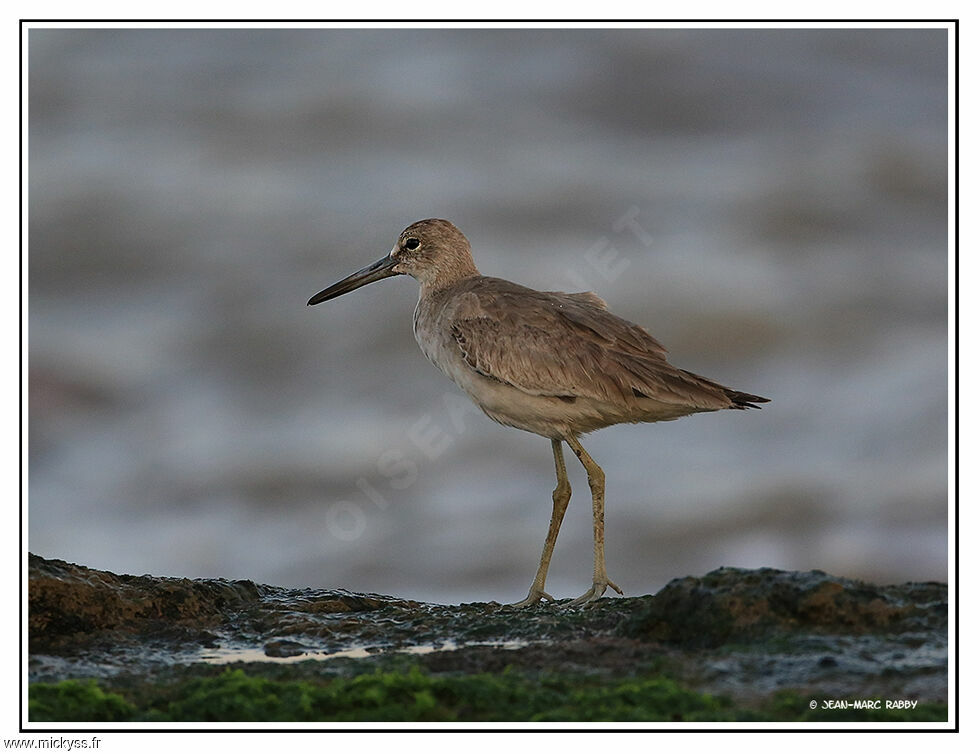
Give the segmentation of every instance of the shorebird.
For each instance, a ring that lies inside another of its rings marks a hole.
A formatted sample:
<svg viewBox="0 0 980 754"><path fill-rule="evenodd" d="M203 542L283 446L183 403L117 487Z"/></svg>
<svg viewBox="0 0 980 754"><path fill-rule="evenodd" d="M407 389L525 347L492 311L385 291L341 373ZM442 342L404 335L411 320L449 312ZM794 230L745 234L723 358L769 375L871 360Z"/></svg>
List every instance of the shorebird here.
<svg viewBox="0 0 980 754"><path fill-rule="evenodd" d="M613 424L665 421L700 412L753 408L769 399L732 389L668 363L665 348L643 328L609 312L604 301L593 293L544 292L478 273L467 238L451 222L430 218L408 226L385 257L312 296L307 305L316 305L382 279L401 274L412 276L421 286L414 317L414 335L424 355L464 391L492 420L551 439L557 478L551 519L539 565L526 598L514 606L527 607L554 598L545 591L545 582L555 543L571 494L561 443L568 445L585 469L592 495L594 568L591 588L568 604L577 606L599 599L608 588L624 593L607 575L604 552L604 472L579 443L579 436Z"/></svg>

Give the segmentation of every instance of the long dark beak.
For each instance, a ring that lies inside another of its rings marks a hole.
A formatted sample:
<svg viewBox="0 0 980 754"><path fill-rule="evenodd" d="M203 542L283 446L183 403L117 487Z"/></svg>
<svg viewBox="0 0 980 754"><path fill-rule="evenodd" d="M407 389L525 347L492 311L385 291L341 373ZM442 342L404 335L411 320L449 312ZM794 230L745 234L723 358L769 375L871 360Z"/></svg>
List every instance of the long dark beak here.
<svg viewBox="0 0 980 754"><path fill-rule="evenodd" d="M398 261L390 256L386 256L381 259L316 294L308 301L308 305L312 306L340 296L370 283L399 274L392 269Z"/></svg>

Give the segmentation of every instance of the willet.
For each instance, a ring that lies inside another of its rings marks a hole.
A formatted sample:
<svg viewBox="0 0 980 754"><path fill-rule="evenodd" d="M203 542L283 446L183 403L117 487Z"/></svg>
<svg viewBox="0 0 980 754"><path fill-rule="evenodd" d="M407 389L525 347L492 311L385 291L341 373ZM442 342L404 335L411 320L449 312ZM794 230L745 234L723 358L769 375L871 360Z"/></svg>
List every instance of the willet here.
<svg viewBox="0 0 980 754"><path fill-rule="evenodd" d="M585 469L592 494L594 561L592 588L568 604L577 606L600 598L609 586L621 595L623 591L607 576L604 553L604 472L579 443L580 435L614 424L665 421L708 410L757 408L769 399L737 391L668 363L665 348L641 327L612 314L594 293L541 292L501 279L481 275L474 264L468 240L452 223L436 218L413 223L402 232L387 256L314 295L307 304L316 305L387 277L407 273L420 283L420 297L414 313L414 335L426 358L453 380L492 420L551 439L557 478L551 519L539 566L526 598L515 605L523 607L554 598L545 591L545 581L559 529L571 494L561 443L570 447Z"/></svg>

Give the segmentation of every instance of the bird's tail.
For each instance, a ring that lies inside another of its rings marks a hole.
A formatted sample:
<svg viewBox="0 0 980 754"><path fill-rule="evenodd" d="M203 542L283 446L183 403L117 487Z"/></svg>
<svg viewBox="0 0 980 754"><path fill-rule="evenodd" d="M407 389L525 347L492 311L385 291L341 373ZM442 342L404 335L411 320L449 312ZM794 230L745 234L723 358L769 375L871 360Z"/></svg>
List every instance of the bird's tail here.
<svg viewBox="0 0 980 754"><path fill-rule="evenodd" d="M741 409L754 408L762 408L756 403L765 403L770 402L770 399L726 388L725 391L726 396L731 400L735 408Z"/></svg>

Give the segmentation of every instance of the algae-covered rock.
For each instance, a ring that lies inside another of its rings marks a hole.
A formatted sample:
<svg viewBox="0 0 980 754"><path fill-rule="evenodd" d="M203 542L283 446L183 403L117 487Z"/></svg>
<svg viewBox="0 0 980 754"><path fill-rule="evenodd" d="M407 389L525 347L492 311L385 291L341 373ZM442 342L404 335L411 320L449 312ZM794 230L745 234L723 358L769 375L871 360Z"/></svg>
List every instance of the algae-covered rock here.
<svg viewBox="0 0 980 754"><path fill-rule="evenodd" d="M673 580L623 624L622 633L627 636L668 642L691 647L716 647L731 641L741 641L781 633L808 633L858 635L878 632L893 634L945 631L947 619L947 590L945 584L919 583L882 587L844 578L833 577L820 571L790 572L768 569L720 568L701 578L691 577Z"/></svg>
<svg viewBox="0 0 980 754"><path fill-rule="evenodd" d="M29 586L28 591L30 648L32 652L55 650L67 642L78 643L99 632L116 631L131 633L210 628L221 623L229 613L259 599L259 590L251 581L197 580L143 576L119 576L74 565L58 560L47 560L31 554L29 558Z"/></svg>
<svg viewBox="0 0 980 754"><path fill-rule="evenodd" d="M117 641L162 640L198 640L207 643L221 633L250 630L257 634L270 630L322 628L319 616L376 610L389 603L405 604L385 596L355 594L342 590L292 590L256 584L248 580L197 579L120 575L54 560L49 560L30 554L29 563L28 609L29 645L31 652L50 653L74 652L87 645L110 637Z"/></svg>

